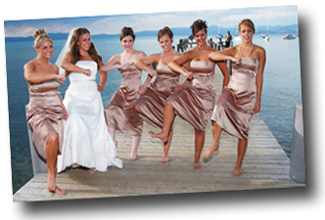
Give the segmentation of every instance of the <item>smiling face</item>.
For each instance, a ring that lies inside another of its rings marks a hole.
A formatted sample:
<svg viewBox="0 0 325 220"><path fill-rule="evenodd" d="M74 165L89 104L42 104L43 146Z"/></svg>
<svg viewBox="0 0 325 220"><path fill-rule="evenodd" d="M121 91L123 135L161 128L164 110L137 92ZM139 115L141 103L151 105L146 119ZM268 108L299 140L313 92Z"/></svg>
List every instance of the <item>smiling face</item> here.
<svg viewBox="0 0 325 220"><path fill-rule="evenodd" d="M172 39L166 34L165 34L159 38L159 43L162 49L166 52L170 51L171 48L172 50L172 45L173 39Z"/></svg>
<svg viewBox="0 0 325 220"><path fill-rule="evenodd" d="M84 33L86 34L82 34L80 37L78 42L77 43L77 44L79 48L79 50L86 51L88 51L91 45L91 41L90 34L88 33Z"/></svg>
<svg viewBox="0 0 325 220"><path fill-rule="evenodd" d="M123 38L122 39L120 42L125 51L128 51L133 49L134 40L132 36L131 35L127 35L129 36L126 36Z"/></svg>
<svg viewBox="0 0 325 220"><path fill-rule="evenodd" d="M43 40L40 44L38 48L36 46L35 49L37 52L39 57L41 58L50 59L52 57L54 49L53 51L53 43L50 41Z"/></svg>
<svg viewBox="0 0 325 220"><path fill-rule="evenodd" d="M250 27L244 24L243 23L240 27L239 33L241 37L243 43L251 43L253 38L254 32L254 30Z"/></svg>
<svg viewBox="0 0 325 220"><path fill-rule="evenodd" d="M197 43L198 46L200 47L205 45L206 43L207 34L204 29L201 29L201 30L195 33L194 38Z"/></svg>

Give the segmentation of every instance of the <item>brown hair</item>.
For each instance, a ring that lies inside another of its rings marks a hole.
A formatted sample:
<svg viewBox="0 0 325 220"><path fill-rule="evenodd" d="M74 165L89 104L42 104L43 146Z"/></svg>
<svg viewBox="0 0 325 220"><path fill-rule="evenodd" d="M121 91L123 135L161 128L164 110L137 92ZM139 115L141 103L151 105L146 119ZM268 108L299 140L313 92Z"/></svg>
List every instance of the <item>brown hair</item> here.
<svg viewBox="0 0 325 220"><path fill-rule="evenodd" d="M198 32L202 30L202 28L205 32L206 34L207 32L207 27L208 29L207 22L200 19L199 19L195 21L194 21L192 25L191 26L193 36Z"/></svg>
<svg viewBox="0 0 325 220"><path fill-rule="evenodd" d="M50 41L53 45L53 41L52 40L44 29L40 29L36 31L35 30L34 37L34 47L39 48L40 45L42 41Z"/></svg>
<svg viewBox="0 0 325 220"><path fill-rule="evenodd" d="M244 25L245 25L251 28L255 34L255 26L253 22L249 19L243 19L243 20L239 22L238 27L239 33L241 30L241 26Z"/></svg>
<svg viewBox="0 0 325 220"><path fill-rule="evenodd" d="M72 38L70 42L70 47L71 63L76 64L79 59L80 61L81 55L79 51L79 47L77 43L79 42L80 38L83 34L90 34L89 30L85 28L79 28L75 30L74 31ZM101 57L98 53L92 41L89 49L88 52L88 53L93 60L98 64L98 68L99 67L99 63L102 62L102 58ZM66 71L66 74L69 75L70 71Z"/></svg>
<svg viewBox="0 0 325 220"><path fill-rule="evenodd" d="M120 37L120 41L122 41L123 38L130 35L133 39L134 42L135 38L135 35L132 28L130 27L123 27L121 31Z"/></svg>
<svg viewBox="0 0 325 220"><path fill-rule="evenodd" d="M159 41L162 36L166 34L172 39L173 37L173 33L170 28L166 26L166 27L163 28L159 30L157 37L158 41Z"/></svg>

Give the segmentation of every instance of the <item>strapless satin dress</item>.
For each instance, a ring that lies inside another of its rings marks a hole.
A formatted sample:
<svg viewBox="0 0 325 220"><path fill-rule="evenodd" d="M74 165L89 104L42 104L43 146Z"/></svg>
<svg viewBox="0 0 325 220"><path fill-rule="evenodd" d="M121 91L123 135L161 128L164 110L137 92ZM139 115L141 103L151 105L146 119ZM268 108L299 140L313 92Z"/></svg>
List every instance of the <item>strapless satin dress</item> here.
<svg viewBox="0 0 325 220"><path fill-rule="evenodd" d="M122 77L122 81L121 85L117 91L113 96L105 108L105 116L108 127L113 128L127 134L134 136L140 136L142 132L143 120L138 114L135 110L135 104L139 96L138 91L141 84L141 70L136 67L133 63L129 63L127 68L125 71L121 71Z"/></svg>
<svg viewBox="0 0 325 220"><path fill-rule="evenodd" d="M242 58L242 64L240 65L232 64L232 75L230 81L228 85L223 91L216 103L216 104L211 120L215 121L219 125L228 133L241 139L247 139L248 135L249 127L249 123L253 115L253 111L256 101L256 79L258 64L258 60L254 58Z"/></svg>
<svg viewBox="0 0 325 220"><path fill-rule="evenodd" d="M146 117L155 125L162 128L163 124L163 114L165 103L168 97L176 91L179 79L179 74L171 70L167 65L163 64L157 64L157 76L155 80L147 89L144 94L140 96L135 105L140 108Z"/></svg>
<svg viewBox="0 0 325 220"><path fill-rule="evenodd" d="M72 72L69 76L70 84L66 92L63 102L68 112L68 119L66 120L62 152L61 156L58 157L58 172L59 172L70 166L75 164L100 171L106 171L108 166L115 166L121 168L123 165L121 160L116 157L116 147L109 133L108 133L104 115L104 109L100 93L97 89L96 79L97 69L97 63L93 61L78 61L76 65L82 68L91 70L91 76L86 76L85 74Z"/></svg>
<svg viewBox="0 0 325 220"><path fill-rule="evenodd" d="M191 70L194 74L194 77L191 82L188 83L188 85L179 91L169 96L167 100L172 104L177 114L186 121L188 122L197 130L204 132L206 128L207 124L211 117L215 103L215 89L214 80L215 68L215 64L209 61L191 61L190 66Z"/></svg>
<svg viewBox="0 0 325 220"><path fill-rule="evenodd" d="M62 146L63 135L64 127L64 111L62 107L61 102L58 91L60 85L58 81L54 80L52 80L39 83L31 84L28 86L29 92L29 100L28 109L26 113L27 121L31 128L33 132L32 138L37 151L40 156L46 161L46 147L48 140L49 136L56 133L59 135L59 153L61 152Z"/></svg>

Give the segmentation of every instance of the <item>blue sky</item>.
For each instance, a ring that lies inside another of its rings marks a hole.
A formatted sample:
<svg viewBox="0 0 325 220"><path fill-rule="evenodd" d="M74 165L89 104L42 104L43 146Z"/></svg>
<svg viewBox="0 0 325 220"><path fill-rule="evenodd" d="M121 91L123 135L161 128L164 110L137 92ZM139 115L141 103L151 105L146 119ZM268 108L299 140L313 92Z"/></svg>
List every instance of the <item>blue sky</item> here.
<svg viewBox="0 0 325 220"><path fill-rule="evenodd" d="M235 27L242 18L251 18L254 22L256 26L272 25L284 25L297 24L298 22L297 6L291 6L283 6L261 7L226 9L206 10L175 12L153 13L144 14L144 13L107 16L76 17L72 18L61 18L43 19L27 20L5 21L4 25L6 37L26 36L32 36L36 29L43 28L49 33L68 32L75 27L86 27L90 30L92 34L101 34L99 33L114 34L119 33L123 26L129 26L133 28L135 32L146 30L156 30L161 28L166 25L172 27L189 27L193 21L199 18L207 21L209 25L215 25L223 27Z"/></svg>

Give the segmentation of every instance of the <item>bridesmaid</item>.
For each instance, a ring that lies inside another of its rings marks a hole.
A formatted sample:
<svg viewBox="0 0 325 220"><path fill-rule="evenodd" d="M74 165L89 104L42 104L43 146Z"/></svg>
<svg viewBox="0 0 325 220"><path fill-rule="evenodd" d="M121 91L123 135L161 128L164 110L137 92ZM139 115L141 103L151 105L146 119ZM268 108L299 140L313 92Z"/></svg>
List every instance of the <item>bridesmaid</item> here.
<svg viewBox="0 0 325 220"><path fill-rule="evenodd" d="M145 91L138 91L141 95L137 101L135 107L136 111L145 116L152 124L161 128L163 127L163 111L165 103L168 97L179 89L179 73L175 72L168 68L167 64L180 54L174 50L172 46L173 38L173 33L169 27L165 27L158 31L158 41L164 52L159 53L150 55L150 56L141 58L134 63L138 68L148 72L148 76L147 80L141 88L146 89ZM164 143L164 149L161 161L163 163L168 162L168 153L172 137L172 129L171 129L166 143ZM151 80L153 76L157 76L154 82L147 88L147 85ZM151 63L157 66L156 71L151 67ZM186 79L183 86L188 82Z"/></svg>
<svg viewBox="0 0 325 220"><path fill-rule="evenodd" d="M261 96L263 80L263 73L266 60L265 51L262 47L256 45L252 42L255 31L254 23L248 19L244 19L239 23L238 27L242 42L240 45L218 52L211 53L209 57L213 60L217 61L222 60L231 60L235 63L232 68L233 73L229 85L225 87L217 102L211 119L213 127L213 144L204 152L203 157L204 161L208 162L218 150L219 148L218 144L221 132L223 130L236 137L238 137L238 155L235 167L233 173L234 176L239 176L242 172L242 164L248 142L247 140L249 127L249 123L253 115L258 113L260 111L261 103Z"/></svg>
<svg viewBox="0 0 325 220"><path fill-rule="evenodd" d="M108 126L108 130L116 145L118 144L115 138L115 130L118 130L122 132L133 136L133 140L132 149L130 154L129 161L133 161L137 159L137 149L141 138L143 122L142 118L138 114L135 110L135 103L139 97L138 91L141 85L141 70L136 67L134 63L136 60L146 56L144 52L136 50L133 48L135 37L133 30L129 27L124 27L121 32L120 37L120 42L125 51L120 54L115 55L101 67L101 71L110 71L114 69L118 69L123 77L121 85L105 108L105 114L106 122Z"/></svg>
<svg viewBox="0 0 325 220"><path fill-rule="evenodd" d="M150 132L151 136L155 138L160 138L164 143L168 141L168 136L175 117L175 113L188 122L194 127L195 135L195 148L194 169L199 169L201 166L199 161L205 138L205 129L208 121L211 117L215 102L215 92L214 79L215 63L209 59L209 53L216 51L207 45L207 25L205 21L201 20L196 20L191 27L194 38L198 46L176 58L167 65L174 71L180 73L193 80L188 85L179 91L168 97L164 110L164 116L163 127L161 133L156 133ZM228 84L229 74L225 61L218 64L224 76L224 85ZM182 68L187 62L190 62L190 72L183 68Z"/></svg>
<svg viewBox="0 0 325 220"><path fill-rule="evenodd" d="M48 191L54 193L61 195L65 195L65 191L56 186L56 177L57 159L58 153L61 153L63 132L64 128L64 120L66 120L68 116L66 110L58 93L59 83L64 83L65 79L64 75L59 75L59 68L55 65L49 62L49 60L53 54L53 42L44 29L40 29L34 33L34 47L37 53L37 57L24 65L24 77L28 84L29 94L29 101L27 113L27 121L33 131L33 140L38 154L46 161L48 176Z"/></svg>

